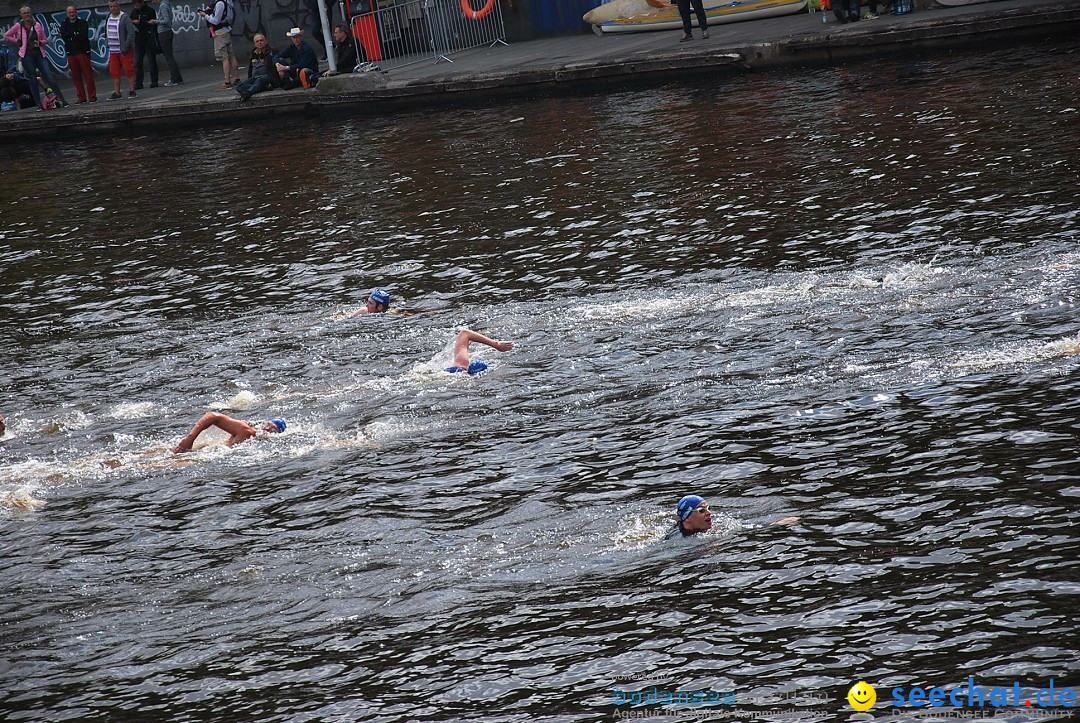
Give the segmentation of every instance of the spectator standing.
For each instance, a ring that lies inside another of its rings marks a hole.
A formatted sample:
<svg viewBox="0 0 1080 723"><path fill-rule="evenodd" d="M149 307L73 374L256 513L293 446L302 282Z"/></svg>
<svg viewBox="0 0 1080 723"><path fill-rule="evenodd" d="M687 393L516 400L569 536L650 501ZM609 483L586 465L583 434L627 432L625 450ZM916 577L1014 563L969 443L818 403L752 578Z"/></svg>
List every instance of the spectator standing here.
<svg viewBox="0 0 1080 723"><path fill-rule="evenodd" d="M4 38L17 46L19 57L22 61L23 71L30 84L31 93L38 108L43 110L41 93L38 84L39 76L47 87L52 89L62 101L66 104L62 91L52 78L42 50L49 40L41 24L34 20L29 6L23 6L20 10L21 20L5 33Z"/></svg>
<svg viewBox="0 0 1080 723"><path fill-rule="evenodd" d="M134 48L135 28L130 18L120 10L118 0L110 0L108 6L110 15L106 22L106 34L109 51L109 70L113 81L114 91L108 100L117 100L123 97L120 91L121 81L121 70L128 77L129 97L133 98L137 96L134 85Z"/></svg>
<svg viewBox="0 0 1080 723"><path fill-rule="evenodd" d="M134 0L131 16L131 20L136 29L134 44L135 90L143 89L144 67L143 59L148 57L151 84L151 88L157 87L159 74L156 57L158 42L156 25L157 21L156 13L153 8L148 6L144 0Z"/></svg>
<svg viewBox="0 0 1080 723"><path fill-rule="evenodd" d="M310 88L305 78L309 73L314 77L318 72L318 62L314 50L303 39L303 31L298 27L293 27L287 34L291 41L291 45L274 57L276 68L282 80L282 87L286 89L294 88L298 83Z"/></svg>
<svg viewBox="0 0 1080 723"><path fill-rule="evenodd" d="M252 95L280 85L280 81L273 58L277 51L269 46L265 34L259 33L253 37L254 45L249 57L248 70L248 79L241 82L236 88L242 101L250 100Z"/></svg>
<svg viewBox="0 0 1080 723"><path fill-rule="evenodd" d="M211 14L207 14L204 10L199 10L199 15L206 20L214 39L214 52L215 58L223 63L224 82L223 89L228 89L240 83L238 62L233 50L231 39L232 25L235 18L235 12L233 0L216 0Z"/></svg>
<svg viewBox="0 0 1080 723"><path fill-rule="evenodd" d="M321 17L319 7L319 0L307 0L307 5L312 39L316 41L325 48L324 52L328 54L330 50L323 35L322 30ZM324 5L326 9L327 13L328 22L332 23L333 19L333 7L332 0L327 0Z"/></svg>
<svg viewBox="0 0 1080 723"><path fill-rule="evenodd" d="M157 29L159 42L162 53L170 71L170 80L162 84L167 87L175 86L183 83L181 72L173 54L174 31L172 26L174 15L172 4L169 0L152 0L157 6Z"/></svg>
<svg viewBox="0 0 1080 723"><path fill-rule="evenodd" d="M691 0L677 0L677 5L683 24L684 34L679 42L685 42L693 39L692 30L691 7ZM708 29L708 23L702 0L692 0L694 11L698 19L699 27L702 33L702 39L707 39L710 37Z"/></svg>
<svg viewBox="0 0 1080 723"><path fill-rule="evenodd" d="M89 37L89 26L86 20L78 16L75 6L68 6L66 10L66 19L60 24L60 34L63 39L69 67L77 95L77 104L97 101L95 78L90 58L91 49Z"/></svg>

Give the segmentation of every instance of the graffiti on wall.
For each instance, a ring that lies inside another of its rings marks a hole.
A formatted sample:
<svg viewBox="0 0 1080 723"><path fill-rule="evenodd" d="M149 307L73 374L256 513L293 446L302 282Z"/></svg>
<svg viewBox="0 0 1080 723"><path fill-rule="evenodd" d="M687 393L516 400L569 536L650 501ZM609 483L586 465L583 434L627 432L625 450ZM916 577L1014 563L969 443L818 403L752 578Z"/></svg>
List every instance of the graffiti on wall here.
<svg viewBox="0 0 1080 723"><path fill-rule="evenodd" d="M298 0L238 0L235 4L235 18L231 36L250 41L256 33L266 33L272 37L271 28L310 27L311 14L306 1ZM77 11L77 15L88 22L91 47L91 64L101 72L107 73L109 55L106 24L109 14L106 8L85 8ZM49 39L43 50L46 60L64 76L70 77L64 43L60 33L60 25L66 18L65 10L51 13L37 13L34 20L41 23ZM173 30L177 37L175 46L178 51L183 49L184 35L188 33L189 43L198 43L204 35L207 49L211 47L206 24L198 13L201 4L173 4ZM283 44L284 30L277 34L283 36L272 43L275 47ZM5 28L19 21L15 17Z"/></svg>

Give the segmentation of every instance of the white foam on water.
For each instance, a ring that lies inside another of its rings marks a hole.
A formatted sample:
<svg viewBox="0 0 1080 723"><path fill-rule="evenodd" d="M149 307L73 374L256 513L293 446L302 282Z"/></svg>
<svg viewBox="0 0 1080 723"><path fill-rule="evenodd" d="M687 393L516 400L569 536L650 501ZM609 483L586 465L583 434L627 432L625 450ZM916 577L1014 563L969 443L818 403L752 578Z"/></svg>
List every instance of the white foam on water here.
<svg viewBox="0 0 1080 723"><path fill-rule="evenodd" d="M0 507L13 511L26 512L33 512L45 506L48 503L44 500L34 497L34 491L30 488L23 486L0 495Z"/></svg>
<svg viewBox="0 0 1080 723"><path fill-rule="evenodd" d="M251 409L257 401L257 396L249 390L245 389L239 392L227 401L216 401L210 404L210 409L243 410Z"/></svg>
<svg viewBox="0 0 1080 723"><path fill-rule="evenodd" d="M118 404L107 411L105 416L116 419L135 419L144 418L155 416L156 405L152 402L127 402Z"/></svg>
<svg viewBox="0 0 1080 723"><path fill-rule="evenodd" d="M572 308L567 315L570 319L614 321L650 319L671 316L677 313L701 308L708 303L710 296L700 292L685 292L673 294L665 290L661 293L642 295L637 298L626 299L610 302L586 302Z"/></svg>
<svg viewBox="0 0 1080 723"><path fill-rule="evenodd" d="M948 368L966 373L1003 367L1023 366L1034 363L1080 354L1080 335L1047 342L1033 342L1009 343L996 348L972 350L964 353L958 358L948 363Z"/></svg>
<svg viewBox="0 0 1080 723"><path fill-rule="evenodd" d="M93 422L92 418L84 412L77 410L71 410L62 414L58 417L49 420L44 431L47 433L53 433L82 430L90 427Z"/></svg>

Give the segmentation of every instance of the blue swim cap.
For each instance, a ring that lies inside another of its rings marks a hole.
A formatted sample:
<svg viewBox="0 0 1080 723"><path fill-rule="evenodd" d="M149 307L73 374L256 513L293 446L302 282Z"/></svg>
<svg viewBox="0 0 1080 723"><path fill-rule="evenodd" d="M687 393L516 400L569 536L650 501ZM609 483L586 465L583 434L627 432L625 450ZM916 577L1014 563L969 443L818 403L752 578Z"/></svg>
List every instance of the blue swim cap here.
<svg viewBox="0 0 1080 723"><path fill-rule="evenodd" d="M379 304L389 308L391 301L391 297L388 291L383 288L377 288L372 291L369 298Z"/></svg>
<svg viewBox="0 0 1080 723"><path fill-rule="evenodd" d="M287 425L284 419L279 417L269 420L277 429L279 433L285 432Z"/></svg>
<svg viewBox="0 0 1080 723"><path fill-rule="evenodd" d="M707 500L697 495L688 495L680 499L677 506L677 513L680 521L685 521L696 508Z"/></svg>
<svg viewBox="0 0 1080 723"><path fill-rule="evenodd" d="M474 375L487 370L488 366L486 363L480 360L471 361L468 368L458 367L450 367L445 369L446 372L451 373L467 372L470 375Z"/></svg>

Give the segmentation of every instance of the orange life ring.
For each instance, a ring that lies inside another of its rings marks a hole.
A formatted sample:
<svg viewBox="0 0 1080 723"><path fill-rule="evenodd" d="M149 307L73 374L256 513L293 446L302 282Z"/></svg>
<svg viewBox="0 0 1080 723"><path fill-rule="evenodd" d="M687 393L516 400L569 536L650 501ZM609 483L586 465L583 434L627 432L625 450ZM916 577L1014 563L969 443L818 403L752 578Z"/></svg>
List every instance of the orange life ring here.
<svg viewBox="0 0 1080 723"><path fill-rule="evenodd" d="M494 7L496 0L486 0L484 7L477 11L472 8L470 0L461 0L461 6L465 16L473 20L477 20L482 19L488 15Z"/></svg>

